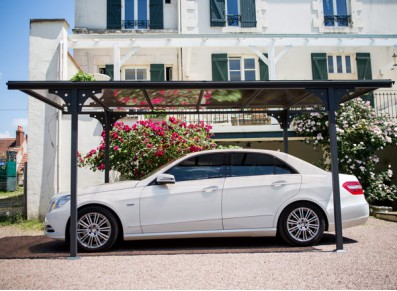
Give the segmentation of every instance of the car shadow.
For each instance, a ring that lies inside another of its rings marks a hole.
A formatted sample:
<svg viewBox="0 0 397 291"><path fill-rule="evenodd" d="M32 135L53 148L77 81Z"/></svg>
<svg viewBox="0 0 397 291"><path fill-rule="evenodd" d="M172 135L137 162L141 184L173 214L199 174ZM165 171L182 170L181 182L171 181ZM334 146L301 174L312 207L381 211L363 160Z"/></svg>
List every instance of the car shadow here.
<svg viewBox="0 0 397 291"><path fill-rule="evenodd" d="M82 256L99 256L164 255L197 254L219 254L242 253L293 253L319 251L316 246L304 247L293 247L287 244L278 238L272 237L240 237L236 238L206 238L184 239L170 239L127 241L118 241L113 248L106 252L77 252ZM70 256L70 252L69 245L64 242L50 239L44 236L24 236L22 237L9 237L0 239L0 259L25 259L41 258L45 259L52 258L66 258ZM336 241L335 235L326 233L318 245L334 245ZM357 243L357 241L345 237L343 241L346 244Z"/></svg>

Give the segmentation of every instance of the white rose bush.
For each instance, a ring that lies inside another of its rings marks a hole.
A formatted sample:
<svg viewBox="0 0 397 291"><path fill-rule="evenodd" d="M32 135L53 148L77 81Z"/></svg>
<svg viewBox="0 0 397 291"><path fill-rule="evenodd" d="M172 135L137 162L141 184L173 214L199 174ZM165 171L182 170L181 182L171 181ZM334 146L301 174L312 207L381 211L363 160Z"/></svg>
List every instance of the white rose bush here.
<svg viewBox="0 0 397 291"><path fill-rule="evenodd" d="M397 123L392 120L389 116L376 116L375 112L369 102L365 102L359 98L357 99L341 104L336 117L336 124L339 164L339 171L342 173L353 174L359 179L364 189L365 196L369 203L376 204L386 201L393 201L397 199L397 186L390 183L394 173L390 166L382 172L375 171L375 167L379 161L379 157L375 154L387 146L397 146ZM302 114L294 119L293 125L298 135L306 137L305 142L312 145L318 150L322 150L323 154L323 159L320 166L327 170L331 170L330 147L328 125L328 116L326 112L318 112Z"/></svg>

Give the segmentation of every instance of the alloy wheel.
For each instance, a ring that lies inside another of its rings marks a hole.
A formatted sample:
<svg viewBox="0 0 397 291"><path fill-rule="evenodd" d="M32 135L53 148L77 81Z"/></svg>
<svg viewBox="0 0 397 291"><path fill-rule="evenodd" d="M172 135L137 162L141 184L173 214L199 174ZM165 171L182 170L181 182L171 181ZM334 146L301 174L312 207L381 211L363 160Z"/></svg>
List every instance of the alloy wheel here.
<svg viewBox="0 0 397 291"><path fill-rule="evenodd" d="M100 213L95 212L91 212L84 215L78 220L77 227L77 237L81 245L86 248L91 249L97 249L103 246L108 242L111 237L112 233L112 228L111 223L107 217Z"/></svg>
<svg viewBox="0 0 397 291"><path fill-rule="evenodd" d="M317 214L312 210L308 208L304 207L300 207L293 210L289 215L287 219L287 230L290 236L295 240L301 242L307 242L311 240L316 237L319 232L320 228L320 220Z"/></svg>

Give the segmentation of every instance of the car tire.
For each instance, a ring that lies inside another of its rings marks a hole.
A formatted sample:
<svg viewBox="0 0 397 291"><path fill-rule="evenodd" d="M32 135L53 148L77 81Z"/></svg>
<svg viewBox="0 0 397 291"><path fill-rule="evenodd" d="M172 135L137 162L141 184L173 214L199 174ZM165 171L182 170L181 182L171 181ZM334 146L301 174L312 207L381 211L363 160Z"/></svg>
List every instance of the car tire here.
<svg viewBox="0 0 397 291"><path fill-rule="evenodd" d="M119 226L117 220L112 212L105 208L95 206L91 206L79 210L77 224L77 242L79 250L86 252L98 252L110 249L116 243L119 233Z"/></svg>
<svg viewBox="0 0 397 291"><path fill-rule="evenodd" d="M278 227L278 233L284 241L293 246L309 246L317 243L322 238L325 228L325 219L323 213L319 207L313 204L305 202L300 202L287 206L280 216Z"/></svg>

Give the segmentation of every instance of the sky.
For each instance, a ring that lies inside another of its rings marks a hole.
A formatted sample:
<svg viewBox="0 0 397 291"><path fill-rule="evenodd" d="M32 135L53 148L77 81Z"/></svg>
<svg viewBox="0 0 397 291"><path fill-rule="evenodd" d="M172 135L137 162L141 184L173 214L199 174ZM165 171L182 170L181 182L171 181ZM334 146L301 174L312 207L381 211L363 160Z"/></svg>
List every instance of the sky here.
<svg viewBox="0 0 397 291"><path fill-rule="evenodd" d="M0 0L0 35L2 39L0 46L0 138L15 137L15 133L18 125L22 125L26 133L28 133L28 98L26 94L15 90L8 90L6 85L8 81L24 81L28 80L29 49L29 39L30 19L52 19L57 18L66 19L72 29L74 25L74 4L75 0Z"/></svg>

